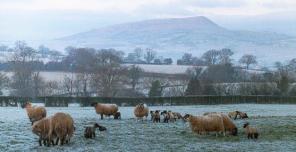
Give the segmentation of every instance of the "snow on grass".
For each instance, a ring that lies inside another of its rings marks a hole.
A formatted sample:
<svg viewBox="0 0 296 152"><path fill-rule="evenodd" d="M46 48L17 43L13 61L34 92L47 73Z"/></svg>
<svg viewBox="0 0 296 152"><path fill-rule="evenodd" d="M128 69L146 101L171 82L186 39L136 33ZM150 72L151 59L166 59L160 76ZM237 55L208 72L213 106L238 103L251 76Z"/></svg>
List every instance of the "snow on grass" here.
<svg viewBox="0 0 296 152"><path fill-rule="evenodd" d="M24 109L12 107L0 107L0 147L1 151L294 151L296 147L294 140L296 136L295 128L296 124L296 105L267 105L245 104L237 104L235 105L210 105L188 106L160 106L150 107L150 110L170 110L180 112L183 114L188 113L196 115L212 111L227 112L235 110L240 110L248 113L250 117L247 121L258 127L261 133L258 141L247 140L246 136L243 132L242 126L245 120L236 120L235 123L239 129L239 135L236 137L229 136L223 137L216 137L212 135L199 136L192 133L188 125L181 120L175 123L152 123L148 117L148 121L135 121L133 118L133 107L120 107L123 119L119 120L108 119L100 120L93 107L75 107L47 108L49 116L57 112L65 112L70 114L74 118L76 129L75 134L69 145L50 147L39 147L36 136L31 131L31 126ZM91 125L95 122L107 127L108 131L104 133L98 133L96 138L92 140L83 138L84 126Z"/></svg>
<svg viewBox="0 0 296 152"><path fill-rule="evenodd" d="M146 72L156 73L173 74L184 74L188 68L191 68L195 66L181 65L160 65L144 64L135 64L140 67ZM123 65L129 66L133 65L131 64L125 64Z"/></svg>

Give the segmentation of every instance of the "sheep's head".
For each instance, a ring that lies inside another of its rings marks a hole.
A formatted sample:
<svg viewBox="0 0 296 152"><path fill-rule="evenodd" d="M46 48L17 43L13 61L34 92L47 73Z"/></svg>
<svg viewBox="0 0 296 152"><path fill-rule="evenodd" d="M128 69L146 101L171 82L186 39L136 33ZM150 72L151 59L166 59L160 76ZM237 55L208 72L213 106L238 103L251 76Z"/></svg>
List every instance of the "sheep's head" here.
<svg viewBox="0 0 296 152"><path fill-rule="evenodd" d="M248 118L247 114L245 113L241 113L241 118L244 118L242 119L247 118Z"/></svg>
<svg viewBox="0 0 296 152"><path fill-rule="evenodd" d="M183 118L184 121L186 121L193 115L187 114L185 114Z"/></svg>
<svg viewBox="0 0 296 152"><path fill-rule="evenodd" d="M114 116L114 119L120 119L121 117L121 113L120 112L116 112Z"/></svg>
<svg viewBox="0 0 296 152"><path fill-rule="evenodd" d="M96 107L98 103L91 103L92 108L93 107Z"/></svg>
<svg viewBox="0 0 296 152"><path fill-rule="evenodd" d="M243 127L244 128L245 128L250 125L249 124L248 122L244 124Z"/></svg>
<svg viewBox="0 0 296 152"><path fill-rule="evenodd" d="M155 111L150 111L151 116L154 112Z"/></svg>
<svg viewBox="0 0 296 152"><path fill-rule="evenodd" d="M231 134L235 136L237 136L238 130L239 129L235 128L233 130L232 128Z"/></svg>
<svg viewBox="0 0 296 152"><path fill-rule="evenodd" d="M158 114L159 114L159 110L156 110L155 113Z"/></svg>
<svg viewBox="0 0 296 152"><path fill-rule="evenodd" d="M140 102L139 107L144 108L145 106L145 104L144 103L141 103Z"/></svg>
<svg viewBox="0 0 296 152"><path fill-rule="evenodd" d="M30 102L26 102L20 107L24 108L28 108L33 106L32 105Z"/></svg>
<svg viewBox="0 0 296 152"><path fill-rule="evenodd" d="M101 126L97 123L95 123L94 126L94 128L99 128Z"/></svg>
<svg viewBox="0 0 296 152"><path fill-rule="evenodd" d="M32 132L37 135L40 136L42 132L41 128L41 126L42 128L41 123L34 123L32 127Z"/></svg>
<svg viewBox="0 0 296 152"><path fill-rule="evenodd" d="M103 126L99 126L98 129L99 127L99 131L106 131L107 129L107 128Z"/></svg>
<svg viewBox="0 0 296 152"><path fill-rule="evenodd" d="M167 111L165 110L161 112L161 115L167 114Z"/></svg>

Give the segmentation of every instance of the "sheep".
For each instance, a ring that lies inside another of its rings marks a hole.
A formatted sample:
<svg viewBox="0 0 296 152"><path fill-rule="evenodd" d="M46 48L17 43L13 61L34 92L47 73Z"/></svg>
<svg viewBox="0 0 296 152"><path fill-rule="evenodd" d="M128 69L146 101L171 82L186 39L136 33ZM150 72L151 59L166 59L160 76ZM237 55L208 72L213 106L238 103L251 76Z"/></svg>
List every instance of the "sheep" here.
<svg viewBox="0 0 296 152"><path fill-rule="evenodd" d="M169 113L165 110L166 111L162 111L161 114L164 118L163 121L164 123L168 123L170 119L170 115L167 114Z"/></svg>
<svg viewBox="0 0 296 152"><path fill-rule="evenodd" d="M57 145L60 140L60 145L63 145L65 141L67 144L70 140L70 139L72 136L75 129L74 124L74 122L70 115L65 113L55 113L50 120L49 133L48 131L49 140L51 141L53 137L53 133L55 133L58 139L56 142Z"/></svg>
<svg viewBox="0 0 296 152"><path fill-rule="evenodd" d="M164 123L168 123L169 121L172 122L176 121L177 117L173 112L169 111L168 111L164 110L166 111L161 112L161 116L162 114L164 118Z"/></svg>
<svg viewBox="0 0 296 152"><path fill-rule="evenodd" d="M118 106L115 104L106 104L98 103L94 103L90 105L94 107L95 107L96 113L101 115L101 119L103 119L103 115L109 116L112 115L115 117L116 113L117 115L118 110Z"/></svg>
<svg viewBox="0 0 296 152"><path fill-rule="evenodd" d="M258 139L259 135L259 133L257 129L258 128L252 127L250 126L248 122L244 124L243 127L244 129L245 127L245 133L247 134L248 140L249 138L254 139L252 138L257 139Z"/></svg>
<svg viewBox="0 0 296 152"><path fill-rule="evenodd" d="M198 134L202 134L202 133L204 130L202 126L202 118L199 116L195 116L188 114L186 114L183 118L185 119L183 120L189 121L190 127L192 131Z"/></svg>
<svg viewBox="0 0 296 152"><path fill-rule="evenodd" d="M145 117L147 118L148 117L149 109L146 104L142 103L141 103L137 105L134 110L134 115L135 115L137 119Z"/></svg>
<svg viewBox="0 0 296 152"><path fill-rule="evenodd" d="M99 128L99 131L103 131L108 130L104 127L99 125L100 124L95 123L93 126L89 126L85 128L85 130L84 134L85 138L92 138L90 139L95 138L96 134L95 136L95 132L96 128Z"/></svg>
<svg viewBox="0 0 296 152"><path fill-rule="evenodd" d="M121 119L121 113L120 112L116 112L114 116L114 119Z"/></svg>
<svg viewBox="0 0 296 152"><path fill-rule="evenodd" d="M157 122L155 123L160 122L160 115L159 110L157 110L153 113L153 117L151 118L153 118L153 122Z"/></svg>
<svg viewBox="0 0 296 152"><path fill-rule="evenodd" d="M168 113L167 113L169 117L169 120L172 122L176 121L177 118L175 116L172 111L168 111Z"/></svg>
<svg viewBox="0 0 296 152"><path fill-rule="evenodd" d="M28 116L30 120L32 126L34 122L43 119L41 118L45 118L47 113L45 108L44 107L32 106L33 105L29 102L26 102L23 106L22 104L22 108L25 108Z"/></svg>
<svg viewBox="0 0 296 152"><path fill-rule="evenodd" d="M49 131L50 123L50 119L52 118L44 118L40 120L35 122L34 123L32 127L32 132L38 136L39 136L39 145L42 146L42 140L44 145L49 145L49 142L51 142L54 146L54 142L53 140L49 141L48 131Z"/></svg>
<svg viewBox="0 0 296 152"><path fill-rule="evenodd" d="M194 116L187 114L184 117L184 119L189 121L191 128L192 131L199 134L207 133L212 132L216 132L216 136L218 136L218 133L221 132L222 132L225 137L225 130L223 122L223 118L222 117L218 115L206 116Z"/></svg>
<svg viewBox="0 0 296 152"><path fill-rule="evenodd" d="M154 111L150 111L151 120L152 122L154 118L154 114L155 112Z"/></svg>
<svg viewBox="0 0 296 152"><path fill-rule="evenodd" d="M236 126L229 117L229 116L226 115L222 113L218 113L214 112L212 113L206 113L203 115L213 116L218 115L222 117L223 119L224 129L225 127L225 132L229 132L231 135L236 136L238 131L238 130Z"/></svg>
<svg viewBox="0 0 296 152"><path fill-rule="evenodd" d="M176 112L172 112L172 114L173 114L175 119L182 119L183 117L180 113Z"/></svg>
<svg viewBox="0 0 296 152"><path fill-rule="evenodd" d="M247 114L243 112L237 111L232 111L234 112L229 112L228 115L230 118L234 118L235 121L237 118L237 116L240 116L240 119L243 119L248 118Z"/></svg>
<svg viewBox="0 0 296 152"><path fill-rule="evenodd" d="M67 144L71 141L70 140L72 137L75 130L74 121L72 117L68 114L66 114L67 116L65 120L64 120L67 125L67 135L65 141Z"/></svg>

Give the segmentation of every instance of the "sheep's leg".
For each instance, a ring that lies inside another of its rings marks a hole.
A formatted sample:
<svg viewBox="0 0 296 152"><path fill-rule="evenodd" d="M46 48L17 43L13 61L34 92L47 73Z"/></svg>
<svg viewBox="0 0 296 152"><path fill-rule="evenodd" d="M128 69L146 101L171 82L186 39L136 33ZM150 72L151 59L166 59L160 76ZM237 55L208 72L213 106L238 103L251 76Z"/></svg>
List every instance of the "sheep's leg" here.
<svg viewBox="0 0 296 152"><path fill-rule="evenodd" d="M96 135L95 132L93 132L93 136L95 139Z"/></svg>
<svg viewBox="0 0 296 152"><path fill-rule="evenodd" d="M258 139L258 133L255 133L254 136L255 139Z"/></svg>
<svg viewBox="0 0 296 152"><path fill-rule="evenodd" d="M101 114L101 120L103 120L103 114Z"/></svg>
<svg viewBox="0 0 296 152"><path fill-rule="evenodd" d="M39 142L39 146L42 146L42 141L41 136L38 141Z"/></svg>
<svg viewBox="0 0 296 152"><path fill-rule="evenodd" d="M59 139L61 140L60 145L64 145L65 141L65 139L66 138L62 137Z"/></svg>
<svg viewBox="0 0 296 152"><path fill-rule="evenodd" d="M57 137L55 145L58 145L60 139L61 138Z"/></svg>
<svg viewBox="0 0 296 152"><path fill-rule="evenodd" d="M45 146L49 147L50 145L50 140L48 138L44 140L44 146Z"/></svg>
<svg viewBox="0 0 296 152"><path fill-rule="evenodd" d="M47 141L46 143L47 140L43 140L43 145L47 145Z"/></svg>
<svg viewBox="0 0 296 152"><path fill-rule="evenodd" d="M249 132L248 136L248 140L251 136L251 135Z"/></svg>
<svg viewBox="0 0 296 152"><path fill-rule="evenodd" d="M65 139L65 143L68 144L69 142L68 135Z"/></svg>
<svg viewBox="0 0 296 152"><path fill-rule="evenodd" d="M64 139L61 139L60 145L62 145L60 146L64 145Z"/></svg>

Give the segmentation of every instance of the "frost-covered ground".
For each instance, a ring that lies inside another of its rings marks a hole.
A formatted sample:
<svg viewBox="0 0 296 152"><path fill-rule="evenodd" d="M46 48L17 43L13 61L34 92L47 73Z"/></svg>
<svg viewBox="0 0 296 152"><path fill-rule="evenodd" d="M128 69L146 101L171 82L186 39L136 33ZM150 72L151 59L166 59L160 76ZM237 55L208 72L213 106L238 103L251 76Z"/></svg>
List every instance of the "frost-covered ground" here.
<svg viewBox="0 0 296 152"><path fill-rule="evenodd" d="M258 141L252 141L247 139L243 132L242 126L245 120L236 120L235 122L239 129L239 135L236 137L229 136L223 137L216 137L213 135L199 136L192 133L187 123L180 121L168 124L162 123L155 124L149 121L135 121L133 118L133 107L119 107L122 114L122 120L105 119L101 121L92 107L81 108L74 105L70 107L60 108L47 108L48 116L58 112L65 112L71 114L75 121L76 130L73 138L70 144L65 146L43 147L38 147L37 137L32 133L30 124L24 109L12 107L0 107L0 147L1 151L56 151L60 150L67 151L157 151L296 151L296 105L266 105L244 104L236 105L209 105L187 106L178 106L150 107L151 110L159 109L160 110L170 110L180 112L183 114L190 113L196 115L211 111L224 112L239 110L247 112L251 116L248 120L251 124L256 125L260 130L261 134ZM104 133L99 133L95 139L84 139L83 135L84 127L93 123L97 122L107 127L108 131Z"/></svg>
<svg viewBox="0 0 296 152"><path fill-rule="evenodd" d="M156 73L171 74L182 74L186 73L187 69L192 68L195 66L183 65L161 65L145 64L135 64L144 70L146 72ZM134 64L132 64L125 64L123 65L130 66ZM202 67L201 65L200 67Z"/></svg>

